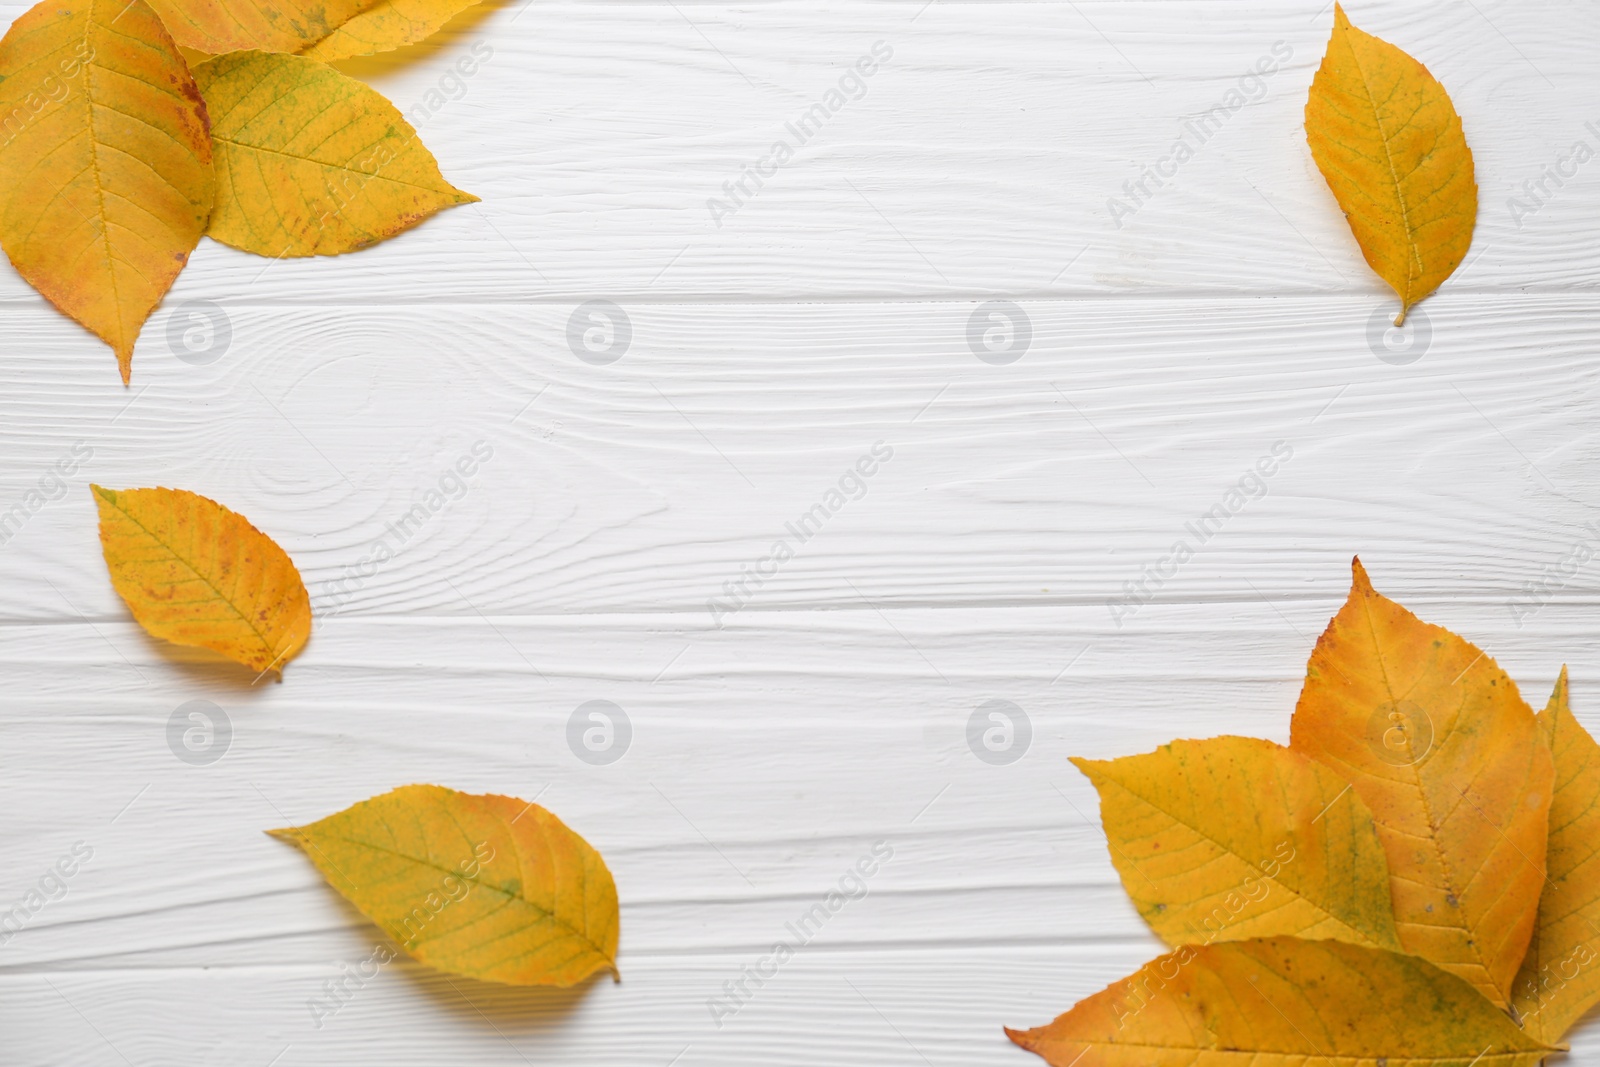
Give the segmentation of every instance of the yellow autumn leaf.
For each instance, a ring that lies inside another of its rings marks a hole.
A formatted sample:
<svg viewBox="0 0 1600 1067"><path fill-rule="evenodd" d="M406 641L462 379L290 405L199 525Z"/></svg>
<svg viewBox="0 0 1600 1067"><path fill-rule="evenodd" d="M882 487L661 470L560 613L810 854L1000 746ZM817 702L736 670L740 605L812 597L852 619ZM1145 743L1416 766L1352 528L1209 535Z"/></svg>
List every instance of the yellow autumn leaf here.
<svg viewBox="0 0 1600 1067"><path fill-rule="evenodd" d="M1313 81L1305 113L1305 128L1313 157L1348 220L1367 263L1401 296L1398 326L1412 306L1430 294L1462 263L1471 242L1478 209L1473 159L1450 97L1423 65L1397 47L1354 28L1337 4L1334 29L1325 57Z"/></svg>
<svg viewBox="0 0 1600 1067"><path fill-rule="evenodd" d="M1279 938L1183 947L1082 1001L1048 1025L1024 1031L1006 1030L1013 1041L1058 1067L1298 1067L1321 1064L1355 1067L1531 1067L1554 1049L1538 1042L1461 980L1415 957L1338 942Z"/></svg>
<svg viewBox="0 0 1600 1067"><path fill-rule="evenodd" d="M204 231L213 202L213 166L205 109L180 52L145 0L47 0L19 16L0 42L0 232L0 243L20 274L52 303L107 342L116 353L124 384L129 381L133 348L143 323L171 286Z"/></svg>
<svg viewBox="0 0 1600 1067"><path fill-rule="evenodd" d="M1546 839L1553 773L1550 754L1533 715L1510 678L1485 653L1446 629L1428 624L1375 591L1357 559L1351 593L1314 648L1291 727L1291 747L1345 776L1373 814L1388 860L1397 930L1404 949L1458 975L1503 1009L1532 932L1545 870Z"/></svg>
<svg viewBox="0 0 1600 1067"><path fill-rule="evenodd" d="M1555 768L1555 786L1550 810L1547 878L1539 905L1538 922L1514 988L1514 1007L1527 1032L1545 1041L1556 1041L1600 999L1600 746L1572 715L1568 701L1567 671L1564 667L1547 707L1538 715L1541 730L1551 749Z"/></svg>
<svg viewBox="0 0 1600 1067"><path fill-rule="evenodd" d="M601 971L615 974L620 914L614 881L601 855L555 815L533 803L502 795L473 795L434 785L409 785L362 802L305 827L268 831L301 847L331 885L419 961L442 971L513 985L572 986Z"/></svg>
<svg viewBox="0 0 1600 1067"><path fill-rule="evenodd" d="M270 52L296 52L321 39L370 5L373 0L149 0L178 44L202 53L217 54L248 49Z"/></svg>
<svg viewBox="0 0 1600 1067"><path fill-rule="evenodd" d="M230 245L273 258L341 254L386 239L448 206L477 201L442 178L435 161L397 109L373 89L323 64L300 56L237 51L197 66L194 75L209 108L216 151L217 197L208 235Z"/></svg>
<svg viewBox="0 0 1600 1067"><path fill-rule="evenodd" d="M1198 944L1284 934L1334 939L1399 951L1391 904L1388 868L1370 813L1345 780L1311 760L1269 741L1240 737L1221 737L1203 741L1176 740L1152 753L1107 761L1072 759L1099 790L1103 825L1123 886L1151 927L1170 944Z"/></svg>
<svg viewBox="0 0 1600 1067"><path fill-rule="evenodd" d="M433 35L455 16L482 0L378 0L362 12L347 20L325 38L302 49L299 54L325 62L388 51L419 42Z"/></svg>
<svg viewBox="0 0 1600 1067"><path fill-rule="evenodd" d="M163 488L115 490L92 486L100 517L100 540L112 582L139 624L152 635L179 644L208 648L259 672L279 670L305 645L312 627L309 596L288 554L246 519L214 501L191 492Z"/></svg>

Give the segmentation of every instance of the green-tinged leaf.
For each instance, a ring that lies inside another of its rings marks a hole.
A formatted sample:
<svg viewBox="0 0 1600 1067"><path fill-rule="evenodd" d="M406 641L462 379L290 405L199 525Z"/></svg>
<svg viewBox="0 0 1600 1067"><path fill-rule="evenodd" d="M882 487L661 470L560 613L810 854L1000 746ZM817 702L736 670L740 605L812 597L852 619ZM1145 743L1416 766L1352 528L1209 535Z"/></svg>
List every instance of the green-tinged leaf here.
<svg viewBox="0 0 1600 1067"><path fill-rule="evenodd" d="M216 154L217 195L208 235L236 247L273 258L341 254L384 240L449 206L476 201L441 177L435 160L397 109L377 92L328 66L302 56L239 52L216 58L195 68L195 78L210 110Z"/></svg>
<svg viewBox="0 0 1600 1067"><path fill-rule="evenodd" d="M538 805L507 796L468 794L433 785L410 785L368 800L307 826L269 831L300 846L332 885L415 958L439 970L512 985L572 986L599 972L615 972L620 919L615 884L601 855L553 814Z"/></svg>
<svg viewBox="0 0 1600 1067"><path fill-rule="evenodd" d="M1344 779L1311 760L1271 742L1243 737L1220 737L1202 741L1179 740L1148 754L1106 761L1073 759L1100 791L1102 822L1124 887L1150 925L1171 945L1283 935L1335 939L1399 951L1391 904L1388 867L1370 812Z"/></svg>

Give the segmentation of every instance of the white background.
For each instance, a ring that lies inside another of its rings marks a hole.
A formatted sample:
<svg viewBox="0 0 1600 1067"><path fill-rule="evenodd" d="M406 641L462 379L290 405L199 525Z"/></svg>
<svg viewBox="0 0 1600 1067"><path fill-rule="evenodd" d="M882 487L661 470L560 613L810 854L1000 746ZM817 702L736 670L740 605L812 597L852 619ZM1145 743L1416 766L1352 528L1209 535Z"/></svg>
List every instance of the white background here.
<svg viewBox="0 0 1600 1067"><path fill-rule="evenodd" d="M1394 297L1366 267L1305 146L1301 109L1332 24L1331 6L1227 0L490 5L404 55L343 64L410 111L478 41L494 54L420 130L450 180L481 197L379 247L332 260L269 262L205 241L142 337L125 390L110 352L5 271L0 277L0 510L11 506L80 440L94 455L1 551L0 907L16 902L79 840L94 857L0 954L0 1063L46 1065L1028 1065L999 1027L1039 1025L1159 950L1116 884L1090 788L1065 758L1143 752L1171 738L1233 732L1285 740L1305 658L1361 555L1379 589L1488 648L1538 705L1567 661L1578 716L1600 727L1600 562L1584 567L1520 626L1507 601L1600 534L1599 366L1600 162L1591 162L1519 225L1506 201L1580 139L1600 150L1600 11L1582 0L1355 0L1351 19L1423 59L1453 95L1475 154L1482 207L1470 260L1415 317L1432 335L1395 355L1367 326ZM291 848L264 835L410 781L539 798L605 854L622 895L621 981L564 992L495 988L397 961L318 1028L306 1003L382 938ZM111 589L98 549L89 484L182 486L239 509L291 553L324 613L281 684L144 636ZM706 1005L879 839L895 854L858 899L719 1030ZM705 206L879 40L894 55L757 196L718 227ZM879 440L894 457L719 629L705 606ZM1280 440L1294 456L1143 608L1115 625L1106 606ZM1294 57L1120 228L1106 204L1281 40ZM326 590L478 440L494 452L469 485L336 613ZM220 762L191 767L167 747L168 717L196 698L224 708L233 736ZM568 717L590 699L625 708L633 740L618 762L591 767L567 746ZM989 766L968 749L968 716L990 699L1018 704L1033 728L1023 759ZM566 338L574 308L599 298L626 310L632 344L609 366L577 359ZM1033 334L1020 360L994 366L968 347L968 319L990 298L1020 304ZM213 363L176 359L168 324L196 299L225 309L232 341ZM1572 1062L1600 1063L1600 1023L1577 1034Z"/></svg>

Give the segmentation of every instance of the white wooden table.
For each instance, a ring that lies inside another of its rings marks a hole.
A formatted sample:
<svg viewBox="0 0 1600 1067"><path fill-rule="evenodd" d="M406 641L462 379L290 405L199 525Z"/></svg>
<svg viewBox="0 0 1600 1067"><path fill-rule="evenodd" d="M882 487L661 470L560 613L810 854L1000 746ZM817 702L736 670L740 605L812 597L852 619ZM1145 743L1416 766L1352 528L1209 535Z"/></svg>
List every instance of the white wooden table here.
<svg viewBox="0 0 1600 1067"><path fill-rule="evenodd" d="M483 197L380 247L334 260L267 262L206 241L146 329L125 391L110 353L6 271L0 278L0 512L47 490L0 549L1 907L23 899L77 842L93 855L0 951L0 1064L82 1065L1027 1065L999 1027L1041 1023L1157 952L1108 863L1093 791L1065 759L1142 752L1173 737L1245 732L1285 741L1305 659L1361 554L1380 589L1488 648L1539 704L1567 661L1578 715L1600 728L1600 562L1579 567L1538 611L1518 616L1511 602L1600 531L1600 162L1589 162L1531 213L1507 204L1581 140L1600 150L1600 11L1582 0L1354 0L1351 19L1419 56L1451 91L1476 157L1482 208L1470 262L1415 314L1411 338L1385 336L1394 298L1366 268L1304 145L1301 110L1333 18L1317 1L490 4L405 56L347 63L406 109L444 100L419 126L449 179ZM321 1019L310 1005L382 938L293 850L263 834L414 780L539 798L605 853L623 899L622 982L559 992L494 988L396 961ZM298 561L321 613L315 637L279 685L144 636L112 591L98 551L89 484L187 487L246 513ZM735 1013L714 1002L881 840L893 858ZM1107 608L1278 443L1292 455L1137 611ZM1123 190L1233 89L1252 97L1141 204ZM493 455L377 569L362 560L476 442ZM168 743L171 717L197 699L222 708L230 730L185 762ZM1006 752L968 743L974 711L994 700L1021 708ZM772 145L841 84L840 105L776 168ZM771 173L729 213L707 206L763 159ZM1600 1022L1577 1035L1572 1063L1600 1063ZM893 53L856 87L848 72L875 48ZM1272 76L1241 81L1276 46L1290 57ZM449 71L482 44L493 51L470 78ZM605 736L591 700L615 704L610 751Z"/></svg>

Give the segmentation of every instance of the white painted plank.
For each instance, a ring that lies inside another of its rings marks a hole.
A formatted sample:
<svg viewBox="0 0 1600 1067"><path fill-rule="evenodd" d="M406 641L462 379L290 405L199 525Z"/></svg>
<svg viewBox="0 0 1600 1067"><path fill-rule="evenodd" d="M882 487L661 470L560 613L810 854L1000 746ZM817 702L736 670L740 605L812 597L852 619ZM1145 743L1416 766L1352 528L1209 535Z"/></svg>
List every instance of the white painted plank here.
<svg viewBox="0 0 1600 1067"><path fill-rule="evenodd" d="M1376 303L1354 299L1022 301L1033 339L1017 363L988 365L968 345L975 303L628 305L632 345L607 367L576 359L566 337L574 306L248 309L231 312L232 345L215 363L196 367L164 353L140 363L132 391L118 385L109 355L80 358L46 342L48 313L16 318L31 355L11 364L0 437L8 456L0 515L26 497L78 443L92 454L0 551L10 564L0 606L5 618L125 617L95 556L95 518L86 485L180 484L240 509L280 541L305 571L320 612L357 614L696 611L712 626L711 601L759 610L871 602L1097 604L1123 597L1183 539L1197 555L1152 589L1162 598L1333 595L1352 553L1367 553L1380 585L1401 594L1491 592L1509 599L1595 537L1590 480L1600 422L1593 297L1545 294L1484 299L1442 295L1416 314L1432 341L1413 364L1382 362L1368 333ZM403 542L397 524L444 481L477 443L494 454ZM828 498L862 457L874 471L859 499ZM789 531L819 503L841 505L808 541ZM1600 592L1592 565L1560 580L1559 595ZM1238 509L1201 544L1198 520L1219 505ZM753 567L774 573L728 593ZM1277 472L1258 481L1250 472L1263 459ZM874 444L894 457L872 467Z"/></svg>

